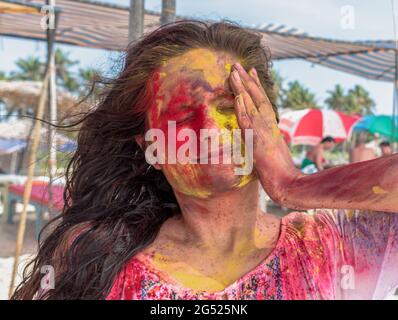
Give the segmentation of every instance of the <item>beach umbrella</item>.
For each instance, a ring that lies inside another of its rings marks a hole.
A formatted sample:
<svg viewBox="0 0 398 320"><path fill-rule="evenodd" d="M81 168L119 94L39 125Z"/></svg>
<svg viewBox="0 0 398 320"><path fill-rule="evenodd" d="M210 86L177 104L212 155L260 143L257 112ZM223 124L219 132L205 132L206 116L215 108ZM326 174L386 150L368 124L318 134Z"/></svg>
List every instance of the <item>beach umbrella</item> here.
<svg viewBox="0 0 398 320"><path fill-rule="evenodd" d="M373 134L377 133L388 138L388 139L392 140L393 117L388 115L370 115L366 116L356 123L353 129L355 133L356 132L366 131ZM394 136L394 141L398 142L398 128L396 124L395 126L396 130ZM398 117L395 118L395 123L398 124Z"/></svg>
<svg viewBox="0 0 398 320"><path fill-rule="evenodd" d="M17 80L13 81L9 80L0 80L0 101L3 101L7 107L8 112L18 110L23 110L31 108L36 109L38 104L42 83L41 81L27 81ZM59 117L61 118L87 110L88 106L84 103L78 105L79 99L68 92L57 87L57 104L59 108Z"/></svg>
<svg viewBox="0 0 398 320"><path fill-rule="evenodd" d="M20 150L26 147L27 144L26 141L21 140L17 139L4 139L0 138L0 155L5 154L10 154Z"/></svg>
<svg viewBox="0 0 398 320"><path fill-rule="evenodd" d="M281 113L279 128L284 135L286 140L294 145L300 144L307 145L317 145L324 137L329 136L335 138L337 142L341 142L347 139L349 136L353 126L361 117L348 115L334 110L312 109L305 109L301 110L291 111Z"/></svg>

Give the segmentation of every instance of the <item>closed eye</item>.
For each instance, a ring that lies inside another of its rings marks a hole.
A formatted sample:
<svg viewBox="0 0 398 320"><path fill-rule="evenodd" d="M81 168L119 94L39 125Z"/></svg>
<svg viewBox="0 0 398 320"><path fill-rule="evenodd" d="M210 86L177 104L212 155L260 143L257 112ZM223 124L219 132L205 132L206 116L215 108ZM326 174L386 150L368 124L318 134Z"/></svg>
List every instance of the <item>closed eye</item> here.
<svg viewBox="0 0 398 320"><path fill-rule="evenodd" d="M229 114L235 112L234 103L234 96L231 94L224 92L223 92L216 98L215 98L213 102L216 107L217 111L223 114Z"/></svg>
<svg viewBox="0 0 398 320"><path fill-rule="evenodd" d="M195 112L190 112L188 113L182 117L178 119L176 119L176 125L180 125L185 124L191 121L195 118Z"/></svg>
<svg viewBox="0 0 398 320"><path fill-rule="evenodd" d="M233 102L227 101L224 103L217 104L217 111L223 114L227 114L234 113L235 111L234 104L232 103Z"/></svg>

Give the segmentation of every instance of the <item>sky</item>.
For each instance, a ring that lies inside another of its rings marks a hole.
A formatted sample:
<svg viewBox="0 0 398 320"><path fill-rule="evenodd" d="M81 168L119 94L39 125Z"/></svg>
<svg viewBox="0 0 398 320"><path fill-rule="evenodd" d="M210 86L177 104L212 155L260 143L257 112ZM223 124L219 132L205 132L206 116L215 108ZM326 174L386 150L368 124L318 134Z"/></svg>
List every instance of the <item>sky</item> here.
<svg viewBox="0 0 398 320"><path fill-rule="evenodd" d="M226 19L234 21L243 25L252 26L264 23L272 23L281 24L300 29L312 36L346 40L394 40L392 1L396 1L396 15L398 21L398 0L392 0L236 0L177 0L177 15L203 19L209 18L213 20ZM384 82L370 80L329 69L300 60L276 61L273 66L281 75L286 85L288 81L298 80L316 94L318 104L322 106L328 90L332 90L336 84L340 84L347 90L357 84L361 85L370 92L371 97L376 101L376 114L392 114L393 84ZM12 39L0 36L0 70L7 71L15 69L15 61L19 58L25 58L29 55L37 55L45 58L46 47L45 43L29 40ZM114 52L63 45L57 46L70 53L70 58L80 61L79 67L92 67L97 68L104 72L109 72L112 67L112 60L120 54ZM161 12L161 0L145 0L145 9ZM342 26L347 17L346 11L348 5L352 13L349 28ZM129 5L129 0L106 0L106 2L123 5Z"/></svg>

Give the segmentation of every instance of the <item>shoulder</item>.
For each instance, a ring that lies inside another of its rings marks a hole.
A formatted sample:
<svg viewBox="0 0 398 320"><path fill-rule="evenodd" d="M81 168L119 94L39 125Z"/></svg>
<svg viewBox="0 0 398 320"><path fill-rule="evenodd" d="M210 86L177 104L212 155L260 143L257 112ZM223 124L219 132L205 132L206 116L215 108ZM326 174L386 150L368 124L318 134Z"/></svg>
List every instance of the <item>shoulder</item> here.
<svg viewBox="0 0 398 320"><path fill-rule="evenodd" d="M283 218L282 223L284 225L286 236L290 238L290 241L294 241L299 242L301 246L311 246L326 247L333 249L340 245L342 240L342 234L338 228L337 219L338 219L334 212L330 210L317 210L309 212L292 212Z"/></svg>
<svg viewBox="0 0 398 320"><path fill-rule="evenodd" d="M335 228L336 217L335 213L331 210L323 210L315 210L298 212L292 212L283 218L283 223L290 228L299 232L302 233L306 231L310 231L316 229Z"/></svg>

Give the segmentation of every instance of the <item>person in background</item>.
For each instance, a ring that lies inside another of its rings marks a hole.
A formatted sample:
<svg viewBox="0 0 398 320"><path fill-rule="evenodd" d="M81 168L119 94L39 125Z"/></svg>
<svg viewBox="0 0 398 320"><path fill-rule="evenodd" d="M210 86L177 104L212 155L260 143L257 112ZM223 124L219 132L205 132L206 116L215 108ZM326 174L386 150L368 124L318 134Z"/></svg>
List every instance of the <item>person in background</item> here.
<svg viewBox="0 0 398 320"><path fill-rule="evenodd" d="M326 161L324 157L324 151L332 150L334 147L336 142L334 138L330 136L326 136L328 137L323 138L321 142L317 145L313 147L307 152L306 156L303 161L301 167L302 172L309 174L324 170L324 165Z"/></svg>
<svg viewBox="0 0 398 320"><path fill-rule="evenodd" d="M350 163L354 163L363 161L372 160L378 157L377 156L374 150L366 145L366 137L362 136L360 136L357 143L356 147L351 151L350 156Z"/></svg>
<svg viewBox="0 0 398 320"><path fill-rule="evenodd" d="M381 142L379 146L381 150L382 156L387 156L392 155L392 149L390 143L388 141L385 141Z"/></svg>

